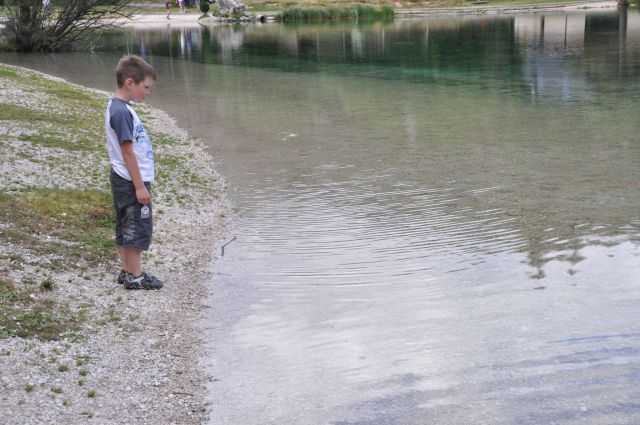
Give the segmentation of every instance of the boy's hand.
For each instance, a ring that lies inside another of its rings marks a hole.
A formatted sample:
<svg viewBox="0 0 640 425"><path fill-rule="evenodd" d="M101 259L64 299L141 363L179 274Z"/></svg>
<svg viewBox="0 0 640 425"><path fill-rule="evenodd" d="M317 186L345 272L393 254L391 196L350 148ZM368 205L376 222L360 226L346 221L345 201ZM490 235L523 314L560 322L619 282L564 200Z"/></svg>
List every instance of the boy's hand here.
<svg viewBox="0 0 640 425"><path fill-rule="evenodd" d="M147 205L151 203L151 197L149 192L145 186L143 185L142 187L138 188L136 188L136 196L139 203L143 205Z"/></svg>

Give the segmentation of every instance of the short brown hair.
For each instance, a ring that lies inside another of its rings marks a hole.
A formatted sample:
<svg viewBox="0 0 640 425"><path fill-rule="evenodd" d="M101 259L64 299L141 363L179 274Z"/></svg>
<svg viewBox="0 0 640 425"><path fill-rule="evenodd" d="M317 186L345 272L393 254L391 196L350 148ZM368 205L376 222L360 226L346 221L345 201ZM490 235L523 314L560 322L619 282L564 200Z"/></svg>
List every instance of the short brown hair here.
<svg viewBox="0 0 640 425"><path fill-rule="evenodd" d="M156 73L153 67L140 57L135 55L128 55L121 58L116 67L116 72L117 86L122 87L126 79L131 78L137 85L147 77L152 77L155 81L156 77Z"/></svg>

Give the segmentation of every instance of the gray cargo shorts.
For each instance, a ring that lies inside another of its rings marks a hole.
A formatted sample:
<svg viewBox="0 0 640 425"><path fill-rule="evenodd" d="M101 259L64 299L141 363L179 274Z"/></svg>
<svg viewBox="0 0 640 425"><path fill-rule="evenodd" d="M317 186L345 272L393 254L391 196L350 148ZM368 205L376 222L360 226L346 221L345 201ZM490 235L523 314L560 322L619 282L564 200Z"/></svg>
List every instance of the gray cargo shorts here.
<svg viewBox="0 0 640 425"><path fill-rule="evenodd" d="M152 213L152 205L148 204L149 210L149 218L141 218L141 212L142 204L138 203L133 182L126 179L111 170L110 176L110 180L115 211L116 215L116 224L115 228L116 236L116 245L128 248L136 248L142 250L148 250L151 242L153 226ZM144 183L151 194L151 186L149 182Z"/></svg>

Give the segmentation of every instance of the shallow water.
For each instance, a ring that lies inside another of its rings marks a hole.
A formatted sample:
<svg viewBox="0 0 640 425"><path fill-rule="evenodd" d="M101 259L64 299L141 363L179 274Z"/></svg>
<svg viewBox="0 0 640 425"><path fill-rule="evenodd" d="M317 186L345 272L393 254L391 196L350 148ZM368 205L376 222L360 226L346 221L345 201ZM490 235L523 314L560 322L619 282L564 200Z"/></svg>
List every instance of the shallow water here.
<svg viewBox="0 0 640 425"><path fill-rule="evenodd" d="M474 18L447 18L373 25L152 28L108 38L112 50L45 57L2 55L0 60L38 68L90 86L110 89L112 65L123 50L146 54L160 72L152 103L169 111L187 128L207 141L230 185L230 195L239 210L232 233L238 236L215 266L207 324L212 358L206 361L217 380L211 384L211 424L515 424L532 423L631 424L640 422L640 308L640 199L640 124L635 113L640 95L640 14L580 13Z"/></svg>

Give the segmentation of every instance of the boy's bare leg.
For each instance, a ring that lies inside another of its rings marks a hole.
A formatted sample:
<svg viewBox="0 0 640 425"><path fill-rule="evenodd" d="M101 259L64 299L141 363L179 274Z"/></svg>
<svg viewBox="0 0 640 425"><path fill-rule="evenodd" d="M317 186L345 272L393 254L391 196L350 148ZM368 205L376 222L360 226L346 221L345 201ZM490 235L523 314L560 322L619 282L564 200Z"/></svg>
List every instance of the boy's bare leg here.
<svg viewBox="0 0 640 425"><path fill-rule="evenodd" d="M121 246L117 246L117 250L120 257L121 263L121 267L123 271L129 272L128 266L126 262L125 248Z"/></svg>
<svg viewBox="0 0 640 425"><path fill-rule="evenodd" d="M116 246L121 259L122 269L131 274L138 276L142 274L141 265L141 250L133 248L127 248L120 246Z"/></svg>
<svg viewBox="0 0 640 425"><path fill-rule="evenodd" d="M126 271L134 276L139 276L142 274L141 263L141 250L134 248L123 248L124 254L124 263L127 267Z"/></svg>

